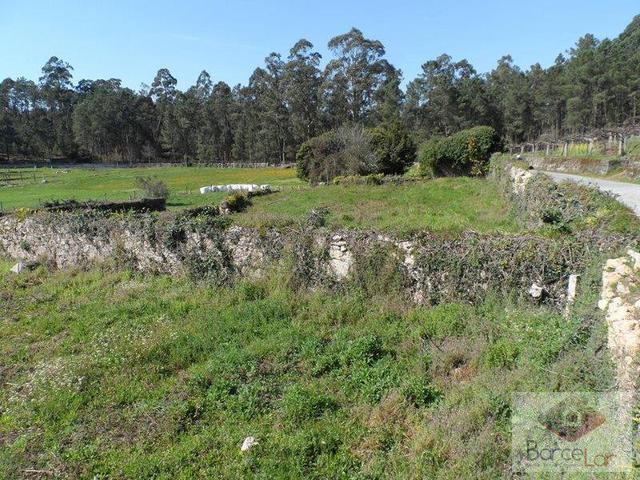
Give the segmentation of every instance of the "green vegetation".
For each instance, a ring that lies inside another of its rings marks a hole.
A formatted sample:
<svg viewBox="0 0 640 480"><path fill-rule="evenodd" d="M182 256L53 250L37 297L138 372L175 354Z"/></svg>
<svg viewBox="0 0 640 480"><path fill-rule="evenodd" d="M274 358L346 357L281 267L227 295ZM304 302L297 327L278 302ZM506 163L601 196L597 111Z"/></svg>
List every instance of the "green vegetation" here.
<svg viewBox="0 0 640 480"><path fill-rule="evenodd" d="M555 144L549 151L549 157L560 160L604 160L616 161L620 158L617 151L618 145L618 139L614 137L610 145L605 135L594 139L593 143L582 141L575 141L568 142L567 147L566 158L564 155L564 146L561 144ZM640 136L636 135L627 135L625 138L624 147L625 157L636 159L640 156ZM543 156L547 156L547 150L542 148L536 152L526 152L525 155ZM544 145L544 140L539 143Z"/></svg>
<svg viewBox="0 0 640 480"><path fill-rule="evenodd" d="M123 200L143 196L143 192L136 184L137 177L145 177L164 182L170 189L169 207L174 208L204 205L219 202L227 195L223 192L202 195L198 192L200 187L215 184L242 183L270 184L275 186L294 185L301 184L295 177L295 170L280 168L222 168L200 167L154 167L148 168L48 169L47 168L11 170L0 170L0 182L3 176L16 179L0 187L0 205L7 210L22 207L36 207L45 201L74 199L79 200Z"/></svg>
<svg viewBox="0 0 640 480"><path fill-rule="evenodd" d="M567 319L552 310L516 304L490 296L479 306L451 303L432 308L411 306L401 292L370 276L364 290L349 285L340 293L298 291L286 286L287 272L275 272L263 280L239 283L233 288L214 288L164 276L147 276L104 270L51 274L41 269L18 276L8 275L9 263L0 263L0 297L3 303L0 332L0 478L20 478L37 469L52 477L87 478L439 478L497 478L507 475L509 467L511 393L516 391L603 390L610 386L611 374L606 358L604 322L592 307L597 295L597 275L586 278L575 316ZM248 452L239 452L246 436L255 436L260 443Z"/></svg>
<svg viewBox="0 0 640 480"><path fill-rule="evenodd" d="M195 83L180 91L177 80L167 68L160 68L145 90L137 92L123 86L116 72L110 72L107 79L74 79L72 66L54 55L44 65L38 82L18 76L0 81L0 159L80 157L109 162L193 161L198 163L259 162L294 162L300 147L310 139L348 124L370 129L400 119L414 140L426 140L435 135L447 135L479 125L491 125L505 142L516 144L540 139L561 140L580 132L596 132L603 129L623 129L637 125L640 34L640 16L636 16L617 38L600 40L590 33L578 39L574 45L557 45L557 51L566 51L547 69L536 63L522 70L508 54L500 58L491 72L478 72L466 58L454 59L446 53L432 59L420 59L421 71L402 88L401 71L388 60L384 44L355 28L329 39L324 60L313 44L304 38L297 41L288 52L271 53L254 72L247 82L234 88L203 70Z"/></svg>
<svg viewBox="0 0 640 480"><path fill-rule="evenodd" d="M416 147L407 130L402 123L397 121L380 124L370 132L372 147L377 160L376 165L376 171L385 175L403 174L416 161Z"/></svg>
<svg viewBox="0 0 640 480"><path fill-rule="evenodd" d="M449 137L435 137L426 142L422 147L420 158L421 169L424 175L468 175L479 176L486 173L491 155L499 149L500 142L496 132L492 127L481 126L461 131Z"/></svg>
<svg viewBox="0 0 640 480"><path fill-rule="evenodd" d="M544 174L535 175L529 182L524 192L517 195L513 195L513 187L507 171L513 165L523 169L528 168L528 163L521 161L513 161L510 155L497 154L492 157L490 167L490 175L502 188L502 193L510 198L514 208L515 215L532 229L536 229L539 234L561 235L585 233L603 236L622 234L637 238L640 227L640 221L631 209L618 202L614 196L603 192L595 187L568 182L557 183Z"/></svg>
<svg viewBox="0 0 640 480"><path fill-rule="evenodd" d="M228 169L189 167L164 167L160 168L104 169L40 169L23 172L24 180L4 189L0 198L4 209L39 206L44 201L69 199L84 200L119 200L144 196L144 191L136 187L136 180L141 176L163 182L170 188L169 209L219 204L228 196L223 191L201 196L198 187L215 183L267 183L283 189L279 193L250 199L252 204L244 213L235 215L234 221L243 225L260 226L288 224L302 220L313 209L328 209L327 225L406 232L423 229L442 232L460 231L470 229L482 232L497 231L514 232L520 230L510 213L510 207L494 183L482 179L460 178L447 178L424 181L413 181L375 185L381 181L380 176L339 178L340 185L313 187L302 184L296 177L293 169L268 168L256 169Z"/></svg>
<svg viewBox="0 0 640 480"><path fill-rule="evenodd" d="M138 189L142 190L143 198L152 199L168 199L170 194L169 189L165 182L148 177L138 177L135 182Z"/></svg>
<svg viewBox="0 0 640 480"><path fill-rule="evenodd" d="M507 55L486 75L446 54L422 64L422 72L402 90L402 73L387 60L384 45L354 28L329 40L326 64L309 40L299 40L285 57L272 52L245 85L232 88L203 71L194 85L182 92L168 68L160 69L148 88L135 93L116 78L73 81L72 66L51 56L38 82L7 78L0 83L0 160L3 164L70 160L133 164L163 161L184 164L297 164L297 169L184 167L0 170L0 210L16 210L18 220L31 215L49 228L83 236L91 249L113 241L113 257L99 266L78 265L76 271L50 272L49 244L35 245L35 237L12 237L12 244L39 260L17 275L9 273L10 261L0 260L0 479L31 477L115 479L232 478L367 479L397 478L460 479L512 478L510 447L512 393L520 391L610 391L615 388L602 311L596 309L603 256L638 241L638 218L612 198L591 189L534 176L524 193L513 196L513 185L472 177L420 179L425 176L485 175L490 154L504 141L513 144L543 138L557 140L574 133L636 125L640 37L640 15L615 39L601 42L589 34L546 70L538 64L523 72ZM167 199L172 212L116 213L106 211L32 212L28 208L56 201L125 200L143 197ZM243 279L230 242L246 240L230 224L253 226L262 275ZM404 245L377 244L378 232L422 232L408 273L401 268ZM199 194L200 186L231 183L269 184L280 190L272 195ZM325 263L338 247L355 260L343 282L330 275ZM350 250L316 241L342 227L377 231L369 235L349 235ZM143 275L129 269L142 264L139 247L124 245L133 230L141 235L154 257ZM566 316L560 310L568 273L580 273L579 294ZM612 152L576 144L569 154L594 153L591 163ZM149 274L160 262L171 265L183 275ZM533 279L545 289L536 301L527 292ZM239 449L249 435L259 442L247 452ZM414 167L417 141L423 141L419 168ZM505 157L495 159L494 171L505 167ZM640 146L635 139L626 148L635 152ZM411 301L421 295L425 306Z"/></svg>
<svg viewBox="0 0 640 480"><path fill-rule="evenodd" d="M373 174L402 174L415 162L416 148L404 126L399 122L383 123L373 129L364 129L360 126L344 126L310 139L301 145L296 157L298 177L315 184L321 182L329 182L337 176L368 175Z"/></svg>
<svg viewBox="0 0 640 480"><path fill-rule="evenodd" d="M313 209L323 208L328 211L327 224L331 226L340 226L403 232L425 229L438 232L460 231L470 229L482 232L501 231L511 232L520 230L517 223L510 213L510 206L495 184L484 179L462 178L443 178L426 181L396 185L390 184L376 186L366 185L330 185L319 187L307 187L296 190L288 190L251 200L254 205L245 212L234 217L234 221L241 224L255 226L292 223L302 220Z"/></svg>

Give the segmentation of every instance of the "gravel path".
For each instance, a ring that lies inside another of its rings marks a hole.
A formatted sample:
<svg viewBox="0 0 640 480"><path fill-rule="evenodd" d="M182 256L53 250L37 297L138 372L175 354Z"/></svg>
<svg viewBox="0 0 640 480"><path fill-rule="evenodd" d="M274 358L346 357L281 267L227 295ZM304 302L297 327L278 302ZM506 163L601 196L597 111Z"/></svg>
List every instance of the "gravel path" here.
<svg viewBox="0 0 640 480"><path fill-rule="evenodd" d="M600 190L610 192L617 195L619 201L632 209L636 215L640 216L640 185L631 183L620 182L609 180L555 172L544 172L556 181L570 181L582 184L597 186Z"/></svg>

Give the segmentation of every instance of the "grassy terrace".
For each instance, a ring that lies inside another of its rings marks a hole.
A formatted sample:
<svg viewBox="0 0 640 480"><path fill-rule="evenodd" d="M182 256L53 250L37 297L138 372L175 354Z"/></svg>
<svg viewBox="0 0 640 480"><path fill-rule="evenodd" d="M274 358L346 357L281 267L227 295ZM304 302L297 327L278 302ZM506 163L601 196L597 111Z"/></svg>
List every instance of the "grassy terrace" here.
<svg viewBox="0 0 640 480"><path fill-rule="evenodd" d="M254 169L248 168L232 168L226 169L206 167L153 167L143 168L49 169L49 168L4 170L0 169L0 202L5 210L23 207L38 207L43 201L73 199L78 200L127 200L139 194L135 187L135 177L154 177L167 183L172 193L168 206L175 208L201 205L225 198L223 193L204 196L199 193L199 188L206 185L236 183L266 183L277 186L297 184L302 183L296 178L294 169L269 168ZM2 184L3 176L15 177L23 176L22 180L10 181L11 185Z"/></svg>
<svg viewBox="0 0 640 480"><path fill-rule="evenodd" d="M311 209L322 207L328 209L328 225L394 231L403 231L426 229L433 231L457 231L472 229L483 232L496 231L515 231L519 228L509 214L509 205L493 183L485 180L460 177L435 179L414 184L373 186L346 186L334 185L296 190L286 190L272 195L252 199L253 205L245 212L235 216L238 223L248 225L280 224L301 220Z"/></svg>
<svg viewBox="0 0 640 480"><path fill-rule="evenodd" d="M610 376L602 350L606 337L604 323L592 307L598 292L577 302L592 321L585 324L580 312L568 319L555 312L488 297L480 306L450 303L431 308L413 306L401 293L374 281L363 287L349 286L342 293L298 291L286 286L286 272L277 272L270 278L241 283L232 288L210 287L177 278L96 269L88 272L49 273L41 269L18 276L8 274L9 262L0 262L0 478L31 478L33 470L48 478L318 478L502 478L510 467L510 397L514 391L607 389ZM250 434L260 442L249 453L240 453L240 444Z"/></svg>
<svg viewBox="0 0 640 480"><path fill-rule="evenodd" d="M254 199L253 204L246 212L233 216L238 224L253 226L288 224L302 219L313 208L325 208L329 211L328 225L396 231L427 229L434 231L456 231L471 229L483 232L498 231L515 232L518 228L508 213L509 207L494 185L484 180L467 178L446 178L405 185L363 186L337 186L311 187L298 180L293 169L228 169L185 167L160 168L55 170L51 169L26 170L22 173L24 180L0 187L0 202L5 210L21 207L35 207L45 200L74 198L78 200L127 199L136 195L135 178L141 176L152 176L166 182L172 192L168 207L173 209L220 203L227 194L219 193L201 195L197 189L203 185L234 183L268 183L281 189L279 193Z"/></svg>

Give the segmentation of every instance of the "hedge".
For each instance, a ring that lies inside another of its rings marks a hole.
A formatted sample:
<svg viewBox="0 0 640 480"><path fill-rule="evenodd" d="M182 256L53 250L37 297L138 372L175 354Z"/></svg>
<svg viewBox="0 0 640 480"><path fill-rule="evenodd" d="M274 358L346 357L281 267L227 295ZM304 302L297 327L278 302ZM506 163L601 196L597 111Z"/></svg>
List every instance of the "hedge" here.
<svg viewBox="0 0 640 480"><path fill-rule="evenodd" d="M453 175L467 175L480 176L486 173L491 154L498 150L500 146L499 138L496 132L492 127L484 126L473 127L473 128L461 131L449 137L435 137L426 142L423 146L420 155L421 174L442 176Z"/></svg>

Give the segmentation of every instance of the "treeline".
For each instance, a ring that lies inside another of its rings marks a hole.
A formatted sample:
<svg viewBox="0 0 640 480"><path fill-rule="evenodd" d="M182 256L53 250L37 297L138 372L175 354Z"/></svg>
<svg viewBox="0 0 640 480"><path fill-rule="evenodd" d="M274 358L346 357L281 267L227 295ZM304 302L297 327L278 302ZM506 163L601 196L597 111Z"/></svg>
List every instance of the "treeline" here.
<svg viewBox="0 0 640 480"><path fill-rule="evenodd" d="M375 126L401 123L416 141L453 133L477 125L491 125L508 144L535 140L543 136L555 138L605 127L616 127L637 122L640 91L640 16L636 17L617 39L599 41L588 33L546 70L537 64L524 71L515 65L510 56L502 57L493 71L480 75L467 60L455 61L446 54L423 64L421 74L401 89L402 73L386 59L383 43L365 37L357 28L328 41L332 56L323 68L321 55L304 39L296 43L285 57L273 52L251 76L247 84L233 87L213 80L205 70L187 91L178 91L177 82L168 69L160 69L151 84L136 92L122 86L119 79L73 81L72 66L53 56L44 66L39 81L6 78L0 86L0 158L91 158L107 161L149 162L161 160L212 163L245 162L294 163L297 151L305 141L345 125Z"/></svg>

